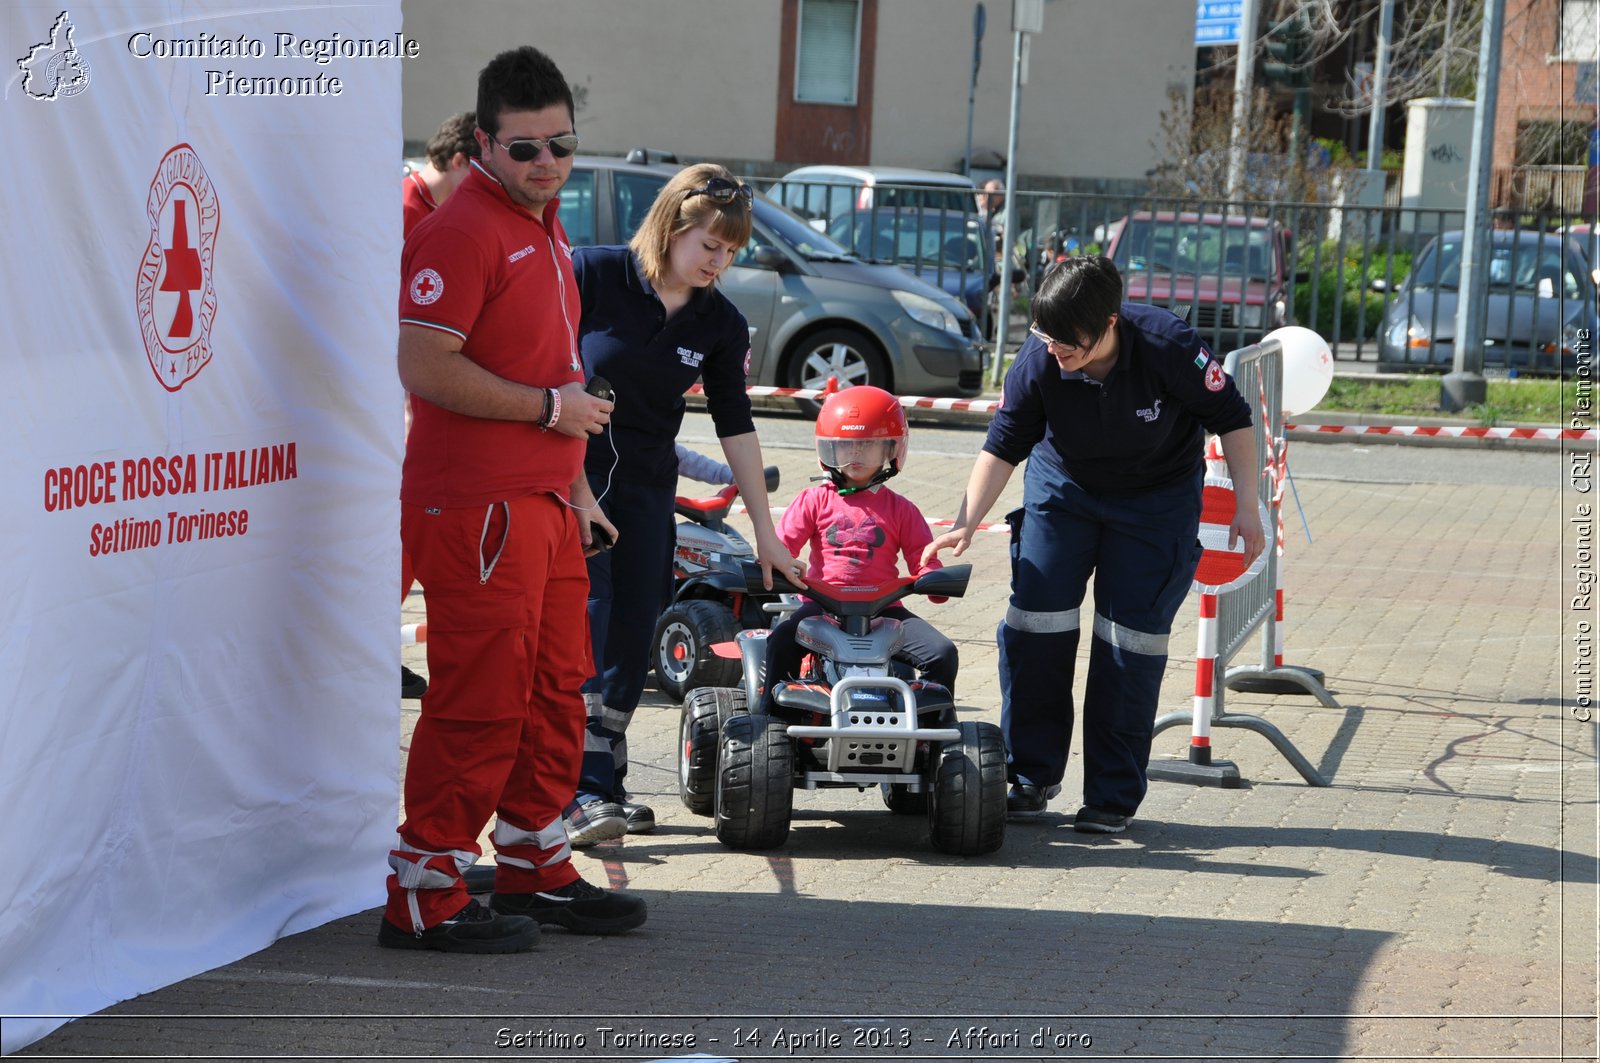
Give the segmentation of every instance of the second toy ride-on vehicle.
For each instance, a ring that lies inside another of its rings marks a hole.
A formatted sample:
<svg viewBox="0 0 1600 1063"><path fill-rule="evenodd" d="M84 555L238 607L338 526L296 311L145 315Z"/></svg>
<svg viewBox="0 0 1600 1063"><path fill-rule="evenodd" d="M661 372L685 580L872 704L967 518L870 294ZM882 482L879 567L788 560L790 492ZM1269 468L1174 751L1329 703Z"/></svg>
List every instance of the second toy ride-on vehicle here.
<svg viewBox="0 0 1600 1063"><path fill-rule="evenodd" d="M1005 838L1006 755L1000 729L989 722L958 721L950 692L943 685L904 678L905 668L894 660L903 638L899 621L878 614L910 594L951 597L964 595L971 567L963 564L898 578L878 588L842 587L811 579L804 593L826 611L801 621L796 638L810 656L801 678L777 681L773 715L752 713L765 680L766 632L749 630L738 633L742 686L694 689L684 703L680 723L679 766L680 797L692 812L714 816L717 838L732 849L761 850L782 845L790 830L794 790L835 787L878 788L892 812L926 815L931 844L942 852L972 857L997 850ZM746 576L752 587L761 587L760 569L747 565Z"/></svg>
<svg viewBox="0 0 1600 1063"><path fill-rule="evenodd" d="M735 686L740 680L739 662L718 657L710 648L717 643L731 642L740 629L769 626L772 614L767 607L778 602L780 595L760 587L754 593L747 590L741 565L757 556L748 541L726 521L738 496L737 486L731 484L705 498L677 496L674 509L679 519L673 558L674 598L658 619L651 657L659 691L680 702L691 689L704 686ZM780 471L773 465L765 470L767 491L777 489Z"/></svg>

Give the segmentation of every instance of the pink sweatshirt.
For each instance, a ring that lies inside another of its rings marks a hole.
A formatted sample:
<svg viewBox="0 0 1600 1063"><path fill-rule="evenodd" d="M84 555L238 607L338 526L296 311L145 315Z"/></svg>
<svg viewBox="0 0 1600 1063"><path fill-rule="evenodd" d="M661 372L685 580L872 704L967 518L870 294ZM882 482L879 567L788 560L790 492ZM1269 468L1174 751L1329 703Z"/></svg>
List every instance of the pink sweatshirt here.
<svg viewBox="0 0 1600 1063"><path fill-rule="evenodd" d="M807 579L821 578L831 583L848 586L875 586L899 577L897 554L904 557L910 576L922 573L921 554L932 538L926 519L912 502L883 485L842 497L831 483L814 485L801 492L786 508L776 530L790 552L799 557L801 546L811 545ZM942 567L937 558L927 568Z"/></svg>

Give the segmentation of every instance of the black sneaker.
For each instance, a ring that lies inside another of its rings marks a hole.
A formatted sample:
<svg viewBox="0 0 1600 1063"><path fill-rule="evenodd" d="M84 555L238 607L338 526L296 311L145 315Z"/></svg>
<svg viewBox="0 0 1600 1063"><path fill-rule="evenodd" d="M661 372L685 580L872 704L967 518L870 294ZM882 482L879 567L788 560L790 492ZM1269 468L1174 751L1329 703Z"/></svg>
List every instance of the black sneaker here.
<svg viewBox="0 0 1600 1063"><path fill-rule="evenodd" d="M397 927L386 918L381 919L378 941L380 947L480 954L495 954L525 951L536 947L540 934L538 922L533 919L513 914L498 914L473 899L453 917L417 933Z"/></svg>
<svg viewBox="0 0 1600 1063"><path fill-rule="evenodd" d="M1123 832L1132 820L1132 816L1085 806L1079 809L1074 819L1074 830L1081 833L1113 834Z"/></svg>
<svg viewBox="0 0 1600 1063"><path fill-rule="evenodd" d="M621 838L627 831L626 813L620 803L592 797L586 800L580 799L569 805L564 816L564 823L569 842L574 849L586 848L600 842Z"/></svg>
<svg viewBox="0 0 1600 1063"><path fill-rule="evenodd" d="M542 923L562 926L576 933L602 935L622 933L642 925L647 920L647 905L643 898L625 892L599 889L580 878L564 886L547 891L523 894L495 893L489 902L495 911L508 915L528 916Z"/></svg>
<svg viewBox="0 0 1600 1063"><path fill-rule="evenodd" d="M428 680L402 664L401 671L401 699L421 699L428 689Z"/></svg>
<svg viewBox="0 0 1600 1063"><path fill-rule="evenodd" d="M1045 811L1049 801L1061 793L1061 786L1040 787L1029 783L1019 783L1012 785L1007 797L1007 812L1011 814L1033 814Z"/></svg>
<svg viewBox="0 0 1600 1063"><path fill-rule="evenodd" d="M624 799L621 803L626 825L626 834L646 834L654 831L657 825L655 814L650 807Z"/></svg>

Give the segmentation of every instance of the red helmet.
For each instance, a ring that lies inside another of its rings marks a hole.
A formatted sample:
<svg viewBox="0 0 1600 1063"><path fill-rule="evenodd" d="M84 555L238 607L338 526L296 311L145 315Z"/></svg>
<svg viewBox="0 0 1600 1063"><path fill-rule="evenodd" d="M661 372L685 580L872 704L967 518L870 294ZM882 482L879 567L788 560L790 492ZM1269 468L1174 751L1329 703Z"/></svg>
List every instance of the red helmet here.
<svg viewBox="0 0 1600 1063"><path fill-rule="evenodd" d="M877 470L871 482L881 482L903 470L908 456L908 428L904 412L896 397L879 388L870 386L854 386L827 396L816 423L815 432L819 462L841 489L848 486L841 470L850 463L864 464Z"/></svg>

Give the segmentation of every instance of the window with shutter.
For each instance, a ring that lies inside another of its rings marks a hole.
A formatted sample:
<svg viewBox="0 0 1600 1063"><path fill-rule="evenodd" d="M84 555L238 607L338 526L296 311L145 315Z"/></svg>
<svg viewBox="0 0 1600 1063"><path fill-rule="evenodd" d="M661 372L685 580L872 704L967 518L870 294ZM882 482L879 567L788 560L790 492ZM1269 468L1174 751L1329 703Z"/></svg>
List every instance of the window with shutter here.
<svg viewBox="0 0 1600 1063"><path fill-rule="evenodd" d="M854 105L857 101L857 85L860 20L860 0L800 0L796 72L795 100L803 102Z"/></svg>

